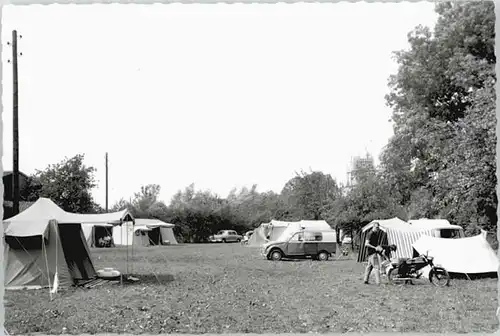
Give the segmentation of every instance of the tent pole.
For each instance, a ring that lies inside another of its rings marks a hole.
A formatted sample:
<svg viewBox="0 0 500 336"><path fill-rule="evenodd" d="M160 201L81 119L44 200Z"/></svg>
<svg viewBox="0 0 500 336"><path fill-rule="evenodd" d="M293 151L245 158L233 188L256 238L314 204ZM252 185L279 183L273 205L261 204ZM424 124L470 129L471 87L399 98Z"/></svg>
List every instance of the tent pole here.
<svg viewBox="0 0 500 336"><path fill-rule="evenodd" d="M126 235L126 247L127 263L127 275L130 275L128 274L129 272L129 253L128 236L128 224L125 229Z"/></svg>
<svg viewBox="0 0 500 336"><path fill-rule="evenodd" d="M132 230L133 234L132 239L132 274L133 272L134 255L134 248L135 232L135 225L133 221L132 224Z"/></svg>

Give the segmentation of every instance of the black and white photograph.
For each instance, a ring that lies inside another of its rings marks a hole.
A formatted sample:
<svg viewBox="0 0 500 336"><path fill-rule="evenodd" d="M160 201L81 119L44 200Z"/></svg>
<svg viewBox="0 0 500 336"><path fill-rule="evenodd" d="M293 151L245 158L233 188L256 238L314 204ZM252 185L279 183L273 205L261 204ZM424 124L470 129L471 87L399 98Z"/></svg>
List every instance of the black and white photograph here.
<svg viewBox="0 0 500 336"><path fill-rule="evenodd" d="M206 3L192 3L3 5L1 10L3 226L3 330L5 335L236 334L424 333L431 334L493 333L499 329L497 156L495 5L493 1L380 2Z"/></svg>

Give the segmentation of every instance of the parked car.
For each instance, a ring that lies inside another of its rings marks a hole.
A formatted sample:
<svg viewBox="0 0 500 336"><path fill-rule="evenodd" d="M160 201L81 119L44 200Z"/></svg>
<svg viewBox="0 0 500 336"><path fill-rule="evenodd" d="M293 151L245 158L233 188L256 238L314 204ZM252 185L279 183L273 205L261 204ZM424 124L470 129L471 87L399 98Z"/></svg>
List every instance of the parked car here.
<svg viewBox="0 0 500 336"><path fill-rule="evenodd" d="M292 259L298 259L311 258L315 260L324 261L328 260L330 256L336 253L337 245L336 233L334 230L330 231L314 231L302 230L293 234L288 238L279 239L278 241L273 241L265 244L260 253L269 260L279 261L283 258Z"/></svg>
<svg viewBox="0 0 500 336"><path fill-rule="evenodd" d="M232 230L221 230L216 234L209 237L209 241L214 242L220 242L224 243L235 242L239 242L244 238L240 235L238 235L236 231Z"/></svg>

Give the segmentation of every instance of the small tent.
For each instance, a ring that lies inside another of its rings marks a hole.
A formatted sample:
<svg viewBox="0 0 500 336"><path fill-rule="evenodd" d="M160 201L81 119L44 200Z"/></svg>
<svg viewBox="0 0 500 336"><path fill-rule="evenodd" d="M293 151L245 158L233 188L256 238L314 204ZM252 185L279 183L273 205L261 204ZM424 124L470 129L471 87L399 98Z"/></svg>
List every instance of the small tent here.
<svg viewBox="0 0 500 336"><path fill-rule="evenodd" d="M135 220L136 226L141 227L146 227L149 241L150 245L177 245L178 243L173 232L175 225L170 223L166 223L160 220L156 219L143 219L139 218Z"/></svg>
<svg viewBox="0 0 500 336"><path fill-rule="evenodd" d="M498 257L485 238L483 233L476 236L456 239L449 239L427 236L421 236L412 246L421 254L428 254L434 258L434 263L443 266L448 272L453 273L471 274L494 273L498 272L499 264Z"/></svg>
<svg viewBox="0 0 500 336"><path fill-rule="evenodd" d="M254 230L253 234L249 238L247 246L254 247L258 247L266 243L267 239L266 237L267 233L267 227L270 223L262 223L260 226L255 229Z"/></svg>
<svg viewBox="0 0 500 336"><path fill-rule="evenodd" d="M89 215L68 213L60 208L49 199L40 198L31 206L17 215L4 221L4 284L6 289L50 287L57 273L58 286L65 287L83 281L94 279L97 275L92 262L88 245L82 230L82 223L99 223L119 225L124 221L133 220L132 216L125 210L120 212L103 214L93 214Z"/></svg>

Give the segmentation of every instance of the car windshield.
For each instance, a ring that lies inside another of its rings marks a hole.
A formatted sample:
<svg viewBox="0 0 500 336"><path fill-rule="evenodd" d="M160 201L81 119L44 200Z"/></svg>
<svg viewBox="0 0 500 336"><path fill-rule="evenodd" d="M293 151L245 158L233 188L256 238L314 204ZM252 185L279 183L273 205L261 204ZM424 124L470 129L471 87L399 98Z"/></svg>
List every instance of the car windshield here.
<svg viewBox="0 0 500 336"><path fill-rule="evenodd" d="M220 231L216 234L220 235L224 234L224 231Z"/></svg>

